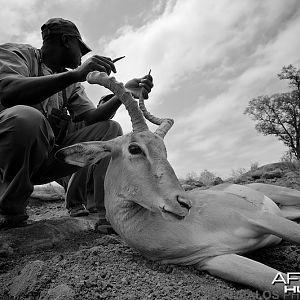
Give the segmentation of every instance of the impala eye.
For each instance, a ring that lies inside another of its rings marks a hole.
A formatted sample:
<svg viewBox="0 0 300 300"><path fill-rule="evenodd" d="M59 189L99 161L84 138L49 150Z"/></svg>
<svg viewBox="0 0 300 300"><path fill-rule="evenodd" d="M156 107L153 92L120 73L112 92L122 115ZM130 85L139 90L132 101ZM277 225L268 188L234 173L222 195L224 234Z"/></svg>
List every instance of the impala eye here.
<svg viewBox="0 0 300 300"><path fill-rule="evenodd" d="M136 145L130 145L128 148L129 153L133 155L143 154L143 151L140 146Z"/></svg>

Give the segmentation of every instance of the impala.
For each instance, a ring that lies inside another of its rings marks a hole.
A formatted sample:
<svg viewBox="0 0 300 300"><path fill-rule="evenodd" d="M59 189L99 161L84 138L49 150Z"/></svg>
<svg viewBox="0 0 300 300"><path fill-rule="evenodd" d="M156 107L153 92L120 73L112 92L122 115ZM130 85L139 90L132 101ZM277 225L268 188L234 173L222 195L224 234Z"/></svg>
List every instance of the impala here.
<svg viewBox="0 0 300 300"><path fill-rule="evenodd" d="M296 207L300 202L300 191L260 184L244 186L232 184L222 184L208 190L200 190L184 191L167 159L167 154L163 139L174 122L170 119L161 119L153 116L146 109L140 97L140 108L129 92L113 77L108 77L105 73L93 72L88 75L88 82L101 85L111 90L124 104L131 118L133 129L131 133L108 141L99 141L82 143L67 147L57 152L57 157L68 163L83 166L96 162L106 156L111 157L105 180L105 204L107 216L113 228L129 245L142 253L146 258L166 263L185 265L193 265L200 270L206 270L211 274L225 279L250 286L263 291L271 291L284 298L283 282L271 283L280 271L240 255L267 246L275 245L284 239L300 244L300 226L284 217L292 214L293 218L300 217L300 209ZM270 199L275 196L277 201L286 200L289 207L286 214ZM148 130L145 118L160 126L154 133ZM290 285L299 286L299 282L293 281ZM282 273L283 279L287 275Z"/></svg>

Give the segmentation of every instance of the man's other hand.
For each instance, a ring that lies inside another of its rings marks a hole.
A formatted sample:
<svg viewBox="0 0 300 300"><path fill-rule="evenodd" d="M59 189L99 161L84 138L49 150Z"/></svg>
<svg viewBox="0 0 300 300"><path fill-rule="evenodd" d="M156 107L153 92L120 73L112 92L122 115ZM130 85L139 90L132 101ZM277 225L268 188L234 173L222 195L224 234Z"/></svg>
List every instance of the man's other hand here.
<svg viewBox="0 0 300 300"><path fill-rule="evenodd" d="M141 91L143 93L143 97L144 99L148 99L148 95L151 91L154 85L153 84L153 79L151 75L149 74L143 77L139 78L135 78L129 81L125 84L125 88L131 92L134 98L138 99L140 95Z"/></svg>

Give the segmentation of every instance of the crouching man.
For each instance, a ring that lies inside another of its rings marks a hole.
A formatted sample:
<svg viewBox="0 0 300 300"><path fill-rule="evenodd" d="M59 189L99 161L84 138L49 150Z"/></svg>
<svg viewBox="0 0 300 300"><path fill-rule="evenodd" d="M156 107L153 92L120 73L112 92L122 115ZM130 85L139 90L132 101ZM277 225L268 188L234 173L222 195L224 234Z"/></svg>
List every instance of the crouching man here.
<svg viewBox="0 0 300 300"><path fill-rule="evenodd" d="M57 161L54 157L55 152L60 148L80 142L95 140L106 140L111 139L122 134L121 126L108 118L120 107L121 103L117 97L109 95L109 100L97 108L87 96L81 83L85 81L88 73L97 70L109 74L116 71L113 61L109 58L97 55L91 57L81 64L81 57L92 50L82 40L81 36L75 24L70 21L59 18L54 18L47 21L41 28L43 44L40 50L26 44L7 43L0 46L0 103L2 107L0 114L0 228L20 226L27 220L26 207L34 185L47 183L74 173L73 177L72 195L81 195L86 187L86 170ZM147 75L143 77L130 80L125 86L129 89L139 92L143 88L148 94L153 86L151 75ZM85 127L74 132L67 132L70 122L84 121ZM97 165L97 174L105 174L108 162L103 162Z"/></svg>

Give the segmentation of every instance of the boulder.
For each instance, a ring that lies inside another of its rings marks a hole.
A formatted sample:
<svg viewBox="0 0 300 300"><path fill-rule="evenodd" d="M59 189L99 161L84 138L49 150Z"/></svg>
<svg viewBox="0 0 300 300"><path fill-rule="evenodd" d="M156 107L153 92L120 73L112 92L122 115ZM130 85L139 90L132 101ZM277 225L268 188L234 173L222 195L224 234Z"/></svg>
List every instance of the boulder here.
<svg viewBox="0 0 300 300"><path fill-rule="evenodd" d="M38 277L41 273L44 265L44 261L37 260L27 264L22 270L20 274L17 277L13 278L12 283L10 287L9 293L13 298L17 299L21 299L25 298L25 295L33 291L35 287Z"/></svg>
<svg viewBox="0 0 300 300"><path fill-rule="evenodd" d="M39 300L73 300L75 297L75 293L73 289L71 288L66 284L62 284L50 289L49 289L46 295L47 296L40 297Z"/></svg>
<svg viewBox="0 0 300 300"><path fill-rule="evenodd" d="M36 185L35 184L33 193L31 194L31 198L35 198L46 201L51 201L64 200L65 198L65 191L63 187L58 184L54 182L51 183L42 185Z"/></svg>

